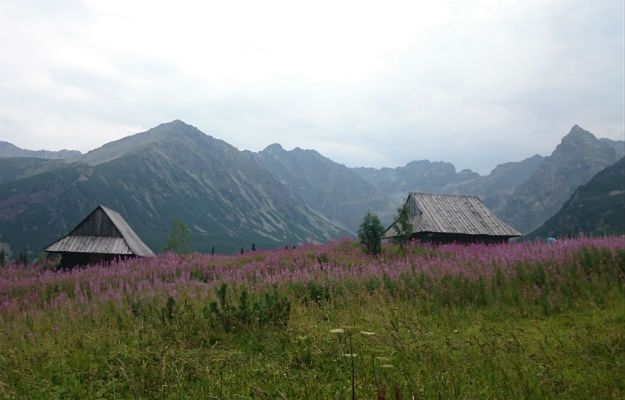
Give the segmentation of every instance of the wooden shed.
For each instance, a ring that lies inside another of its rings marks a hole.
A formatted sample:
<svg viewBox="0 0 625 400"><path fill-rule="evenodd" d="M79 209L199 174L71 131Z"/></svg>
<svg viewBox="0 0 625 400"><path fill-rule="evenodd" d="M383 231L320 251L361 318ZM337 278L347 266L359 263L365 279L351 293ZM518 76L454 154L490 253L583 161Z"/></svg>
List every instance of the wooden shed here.
<svg viewBox="0 0 625 400"><path fill-rule="evenodd" d="M61 255L61 267L69 267L111 261L131 257L144 257L154 255L150 249L139 237L119 213L100 205L92 212L68 234L45 249L50 254Z"/></svg>
<svg viewBox="0 0 625 400"><path fill-rule="evenodd" d="M495 216L482 202L477 196L466 196L420 193L413 192L409 194L406 201L412 225L412 238L423 242L444 243L506 243L510 238L522 236L519 232ZM383 238L389 240L396 236L395 224L392 224L385 232Z"/></svg>

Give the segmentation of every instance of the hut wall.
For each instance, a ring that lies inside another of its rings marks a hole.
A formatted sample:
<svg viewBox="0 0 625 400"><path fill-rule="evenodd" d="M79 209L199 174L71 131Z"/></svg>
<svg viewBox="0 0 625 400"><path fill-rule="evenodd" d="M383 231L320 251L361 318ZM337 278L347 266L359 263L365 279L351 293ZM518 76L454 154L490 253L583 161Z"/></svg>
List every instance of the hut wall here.
<svg viewBox="0 0 625 400"><path fill-rule="evenodd" d="M413 234L412 238L425 243L442 244L456 243L461 244L481 243L484 244L496 244L507 243L509 238L505 236L475 235L447 233L436 233L421 232Z"/></svg>
<svg viewBox="0 0 625 400"><path fill-rule="evenodd" d="M107 264L116 261L131 257L132 256L128 256L109 254L76 253L61 253L60 267L64 269L95 264Z"/></svg>

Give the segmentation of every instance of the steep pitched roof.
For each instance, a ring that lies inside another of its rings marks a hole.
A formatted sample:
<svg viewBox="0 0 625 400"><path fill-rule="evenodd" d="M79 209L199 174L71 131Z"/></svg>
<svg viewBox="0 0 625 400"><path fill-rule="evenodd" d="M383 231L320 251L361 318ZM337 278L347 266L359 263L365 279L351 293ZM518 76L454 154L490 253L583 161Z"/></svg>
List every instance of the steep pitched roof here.
<svg viewBox="0 0 625 400"><path fill-rule="evenodd" d="M100 205L92 212L66 236L46 248L46 252L54 252L58 253L65 252L146 256L150 256L154 254L128 224L120 214L106 207Z"/></svg>
<svg viewBox="0 0 625 400"><path fill-rule="evenodd" d="M432 233L445 233L515 237L522 236L519 232L492 214L477 196L464 196L440 194L416 193L412 192L409 196L406 203L410 211L413 233L427 232ZM396 236L394 223L385 232L384 237L388 238Z"/></svg>

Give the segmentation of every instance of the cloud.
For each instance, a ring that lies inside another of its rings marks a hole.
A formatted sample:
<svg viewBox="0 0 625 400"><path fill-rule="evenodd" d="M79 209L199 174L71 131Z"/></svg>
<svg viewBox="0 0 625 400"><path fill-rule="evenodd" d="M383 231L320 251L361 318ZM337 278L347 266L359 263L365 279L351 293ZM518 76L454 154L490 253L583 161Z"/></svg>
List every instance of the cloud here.
<svg viewBox="0 0 625 400"><path fill-rule="evenodd" d="M4 54L0 62L0 138L27 148L75 148L85 151L115 139L179 118L242 149L259 150L276 141L287 147L314 148L336 161L352 166L396 166L415 159L449 160L459 167L486 172L500 162L522 159L535 153L549 153L571 126L577 123L603 137L623 138L624 81L623 2L567 0L524 1L317 1L214 2L106 1L23 2L8 0L0 4L0 45Z"/></svg>

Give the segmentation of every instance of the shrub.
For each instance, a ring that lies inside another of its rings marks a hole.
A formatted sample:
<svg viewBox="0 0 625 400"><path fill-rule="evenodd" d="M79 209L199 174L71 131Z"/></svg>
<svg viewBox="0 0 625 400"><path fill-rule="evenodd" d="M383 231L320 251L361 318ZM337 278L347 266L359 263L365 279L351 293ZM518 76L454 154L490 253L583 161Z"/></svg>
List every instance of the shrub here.
<svg viewBox="0 0 625 400"><path fill-rule="evenodd" d="M279 293L277 289L274 287L255 298L250 299L250 294L246 289L242 289L239 298L238 304L231 303L228 294L228 288L227 284L223 284L216 289L217 301L212 301L205 310L205 313L212 322L214 326L219 326L227 332L231 332L241 328L259 327L260 328L272 326L277 327L287 327L290 316L291 304L287 297Z"/></svg>
<svg viewBox="0 0 625 400"><path fill-rule="evenodd" d="M397 209L397 212L394 227L395 225L396 235L394 238L395 243L399 245L401 252L405 254L407 247L409 241L412 235L412 230L413 228L410 219L409 209L406 204Z"/></svg>
<svg viewBox="0 0 625 400"><path fill-rule="evenodd" d="M326 301L330 300L330 292L329 287L314 281L309 281L306 286L307 291L306 289L305 293L307 294L306 298L307 302L314 302L318 304Z"/></svg>
<svg viewBox="0 0 625 400"><path fill-rule="evenodd" d="M182 221L176 218L172 223L171 231L164 248L164 251L171 251L175 252L179 254L185 254L190 252L190 232L188 226Z"/></svg>
<svg viewBox="0 0 625 400"><path fill-rule="evenodd" d="M380 254L381 250L381 239L384 232L384 228L379 219L376 215L368 212L363 219L358 231L358 238L366 253L374 255Z"/></svg>

